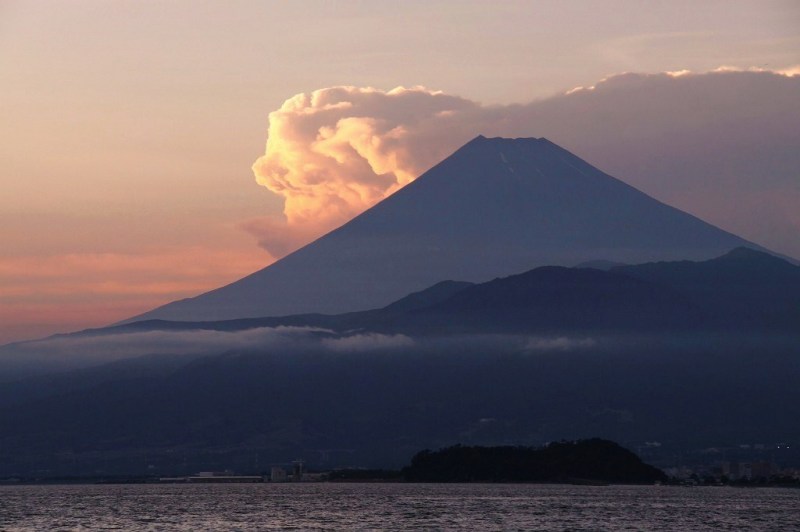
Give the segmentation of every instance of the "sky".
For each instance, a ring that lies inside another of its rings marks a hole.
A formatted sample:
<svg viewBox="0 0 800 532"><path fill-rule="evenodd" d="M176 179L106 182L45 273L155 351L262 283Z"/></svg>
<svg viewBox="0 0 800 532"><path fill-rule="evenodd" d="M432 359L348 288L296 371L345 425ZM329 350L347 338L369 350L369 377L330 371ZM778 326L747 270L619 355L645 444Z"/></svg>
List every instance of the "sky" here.
<svg viewBox="0 0 800 532"><path fill-rule="evenodd" d="M510 136L547 136L598 167L667 202L782 253L800 257L800 163L798 159L800 91L800 4L793 2L689 1L389 2L264 2L0 1L0 343L107 324L232 281L266 265L387 196L477 133Z"/></svg>

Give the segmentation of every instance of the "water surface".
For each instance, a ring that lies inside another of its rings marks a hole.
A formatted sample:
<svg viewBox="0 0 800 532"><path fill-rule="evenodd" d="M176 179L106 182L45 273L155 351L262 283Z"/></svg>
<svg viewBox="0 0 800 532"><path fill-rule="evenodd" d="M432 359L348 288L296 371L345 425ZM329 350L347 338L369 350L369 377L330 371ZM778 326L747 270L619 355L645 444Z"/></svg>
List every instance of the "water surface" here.
<svg viewBox="0 0 800 532"><path fill-rule="evenodd" d="M445 530L800 530L800 490L767 488L747 489L726 487L588 486L488 484L320 484L158 485L53 485L0 487L0 531L57 530L405 530L412 529Z"/></svg>

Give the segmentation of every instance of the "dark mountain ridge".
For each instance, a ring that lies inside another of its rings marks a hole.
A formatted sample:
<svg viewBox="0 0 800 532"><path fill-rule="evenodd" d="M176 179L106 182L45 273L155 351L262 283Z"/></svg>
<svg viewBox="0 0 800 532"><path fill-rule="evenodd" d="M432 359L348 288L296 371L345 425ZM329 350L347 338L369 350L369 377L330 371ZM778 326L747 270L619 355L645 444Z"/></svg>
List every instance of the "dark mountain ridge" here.
<svg viewBox="0 0 800 532"><path fill-rule="evenodd" d="M800 329L800 267L767 253L747 248L737 248L721 256L705 261L677 261L618 266L605 270L548 266L478 284L453 281L444 281L409 295L383 308L335 315L313 314L205 322L181 322L150 320L77 333L81 335L103 335L152 330L207 330L236 331L262 327L294 326L323 328L338 333L354 330L422 335L485 333L562 333L579 331L616 333L633 332L693 332L731 330L794 332Z"/></svg>

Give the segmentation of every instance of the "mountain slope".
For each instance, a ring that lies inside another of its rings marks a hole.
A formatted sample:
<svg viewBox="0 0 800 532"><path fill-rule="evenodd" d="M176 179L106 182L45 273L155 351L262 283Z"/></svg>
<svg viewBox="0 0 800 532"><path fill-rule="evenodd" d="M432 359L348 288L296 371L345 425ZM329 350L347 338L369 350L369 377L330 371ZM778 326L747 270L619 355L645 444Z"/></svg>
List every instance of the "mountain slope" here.
<svg viewBox="0 0 800 532"><path fill-rule="evenodd" d="M340 334L356 331L429 335L505 333L518 334L584 332L631 333L717 332L722 331L794 333L800 329L800 267L767 253L745 248L738 248L722 256L705 261L678 261L619 266L607 271L593 268L546 266L479 284L451 281L442 281L424 290L410 294L383 308L339 314L311 314L201 322L150 320L83 332L75 335L110 335L127 332L199 330L240 331L262 327L292 326L321 328Z"/></svg>
<svg viewBox="0 0 800 532"><path fill-rule="evenodd" d="M615 267L610 272L623 274L645 281L672 287L692 299L705 316L705 325L746 326L751 329L758 328L793 330L800 330L800 268L784 259L752 249L742 247L735 249L724 255L707 261L695 262L690 261L662 262Z"/></svg>
<svg viewBox="0 0 800 532"><path fill-rule="evenodd" d="M604 173L545 139L510 139L477 137L412 183L348 223L268 267L231 284L196 297L172 303L133 319L212 320L318 312L335 313L380 307L443 279L482 282L542 265L568 266L595 259L629 263L664 260L708 259L740 245L754 245L658 201Z"/></svg>
<svg viewBox="0 0 800 532"><path fill-rule="evenodd" d="M413 334L424 332L473 334L490 332L519 333L585 331L629 332L634 331L667 332L687 331L704 332L726 330L794 333L800 329L800 267L774 255L747 248L737 248L719 257L705 261L680 261L649 263L616 267L608 271L590 268L541 267L522 273L463 288L448 298L409 311L399 316L384 317L384 324L391 324L392 331ZM382 324L376 318L382 311L350 315L357 319L348 324L353 328L357 322L366 327Z"/></svg>
<svg viewBox="0 0 800 532"><path fill-rule="evenodd" d="M129 365L105 373L102 380L77 382L70 374L39 383L47 389L31 389L24 404L0 404L0 477L19 475L153 474L165 476L226 468L257 473L272 464L303 458L320 469L348 466L386 467L405 464L415 451L460 443L471 445L535 445L564 438L604 437L624 441L661 441L669 456L685 443L697 448L753 442L788 442L793 450L800 446L800 388L796 385L800 369L799 344L749 346L734 336L712 344L687 345L650 338L629 346L599 344L591 349L532 353L475 343L458 343L445 350L439 343L400 353L383 353L376 357L354 352L322 357L317 352L288 356L266 352L235 352L224 356L196 358L177 368L130 373Z"/></svg>
<svg viewBox="0 0 800 532"><path fill-rule="evenodd" d="M427 331L441 333L517 333L587 331L593 330L616 331L685 329L695 322L698 316L697 308L692 300L666 286L634 278L623 274L590 269L576 269L560 267L542 267L521 274L497 279L462 290L447 300L410 313L397 320L397 328L404 332Z"/></svg>

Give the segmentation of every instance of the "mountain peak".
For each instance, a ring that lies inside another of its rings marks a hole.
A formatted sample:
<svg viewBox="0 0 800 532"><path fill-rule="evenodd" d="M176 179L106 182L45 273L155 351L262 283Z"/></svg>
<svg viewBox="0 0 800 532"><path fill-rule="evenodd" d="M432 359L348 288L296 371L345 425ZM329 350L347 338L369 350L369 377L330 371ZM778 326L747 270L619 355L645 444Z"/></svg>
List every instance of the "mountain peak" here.
<svg viewBox="0 0 800 532"><path fill-rule="evenodd" d="M781 260L771 254L748 247L744 246L740 246L733 249L727 253L719 257L718 260L745 260L760 259Z"/></svg>
<svg viewBox="0 0 800 532"><path fill-rule="evenodd" d="M539 149L546 148L552 148L558 150L562 150L560 147L543 137L539 138L533 137L487 137L483 135L478 135L462 147L459 151L479 148L483 149L487 148L500 150L505 149L530 149L534 147Z"/></svg>
<svg viewBox="0 0 800 532"><path fill-rule="evenodd" d="M797 269L798 263L793 259L745 246L739 246L716 258L712 261L738 266L736 267L769 267L774 270Z"/></svg>
<svg viewBox="0 0 800 532"><path fill-rule="evenodd" d="M311 313L336 313L382 307L412 292L420 291L445 278L481 282L546 265L569 266L601 257L609 261L627 263L673 260L707 260L737 247L755 245L656 200L596 168L545 138L490 138L480 135L399 191L332 232L267 267L232 284L188 300L173 303L134 319L157 318L185 321L231 319Z"/></svg>
<svg viewBox="0 0 800 532"><path fill-rule="evenodd" d="M487 137L479 133L471 142L476 141L480 141L498 144L527 143L534 143L545 142L555 145L543 137L539 138L533 137Z"/></svg>

